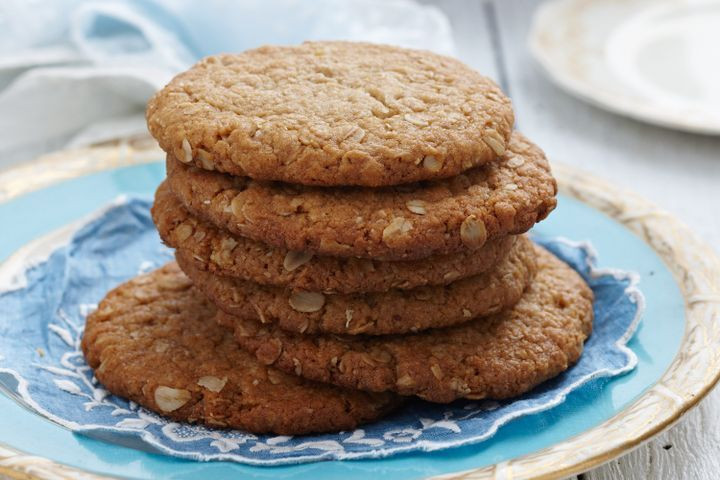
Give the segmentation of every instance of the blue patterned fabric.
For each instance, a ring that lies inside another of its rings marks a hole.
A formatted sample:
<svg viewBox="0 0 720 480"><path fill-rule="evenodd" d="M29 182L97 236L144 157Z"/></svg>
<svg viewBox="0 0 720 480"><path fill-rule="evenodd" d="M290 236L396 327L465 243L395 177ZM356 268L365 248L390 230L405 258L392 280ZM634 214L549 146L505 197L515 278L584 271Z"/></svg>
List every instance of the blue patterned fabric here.
<svg viewBox="0 0 720 480"><path fill-rule="evenodd" d="M579 362L566 372L513 401L459 401L449 405L437 405L416 400L386 419L349 432L298 437L254 435L240 431L217 430L167 421L137 405L109 394L94 378L79 349L85 316L92 310L108 290L139 273L149 271L172 259L171 251L162 245L149 216L149 200L132 198L109 207L79 229L65 245L56 249L41 261L28 258L0 270L0 387L36 412L75 431L118 444L195 460L229 460L259 465L275 465L330 459L373 458L411 451L443 449L490 440L499 427L513 419L561 406L567 394L600 377L613 377L631 371L637 362L634 353L625 346L638 324L643 307L643 298L637 287L638 277L633 273L595 268L595 256L591 246L559 238L535 239L582 274L595 293L595 327Z"/></svg>

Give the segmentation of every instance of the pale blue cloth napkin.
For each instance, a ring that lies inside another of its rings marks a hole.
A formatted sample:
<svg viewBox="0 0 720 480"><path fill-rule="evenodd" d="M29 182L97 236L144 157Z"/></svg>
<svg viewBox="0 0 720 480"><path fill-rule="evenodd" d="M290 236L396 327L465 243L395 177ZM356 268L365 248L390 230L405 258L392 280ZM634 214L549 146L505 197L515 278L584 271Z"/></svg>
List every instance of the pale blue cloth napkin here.
<svg viewBox="0 0 720 480"><path fill-rule="evenodd" d="M205 55L221 52L237 52L264 44L295 44L307 40L341 39L388 43L451 54L454 48L448 19L435 6L421 5L410 0L247 0L239 1L217 0L192 1L188 0L55 0L51 2L20 0L3 0L0 5L0 168L19 159L29 159L43 152L145 133L143 113L147 99L174 75Z"/></svg>

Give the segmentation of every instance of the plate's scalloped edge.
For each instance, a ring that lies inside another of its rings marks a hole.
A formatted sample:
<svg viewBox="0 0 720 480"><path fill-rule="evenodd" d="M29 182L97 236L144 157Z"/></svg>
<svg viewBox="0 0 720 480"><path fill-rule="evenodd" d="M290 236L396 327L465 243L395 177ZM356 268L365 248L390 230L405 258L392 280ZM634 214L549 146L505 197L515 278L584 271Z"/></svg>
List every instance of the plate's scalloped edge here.
<svg viewBox="0 0 720 480"><path fill-rule="evenodd" d="M0 171L0 203L4 203L18 196L70 179L107 169L145 163L156 162L165 158L165 153L160 150L155 140L148 136L139 136L131 139L120 140L97 146L67 150L63 150L44 155L30 162L23 163Z"/></svg>
<svg viewBox="0 0 720 480"><path fill-rule="evenodd" d="M677 356L657 383L626 409L600 425L557 445L500 464L432 478L447 480L512 479L528 478L535 479L564 478L596 467L634 449L671 426L700 401L720 381L720 350L715 346L720 337L720 260L711 248L703 242L683 223L636 194L621 190L574 168L553 163L553 170L562 192L597 209L621 223L640 237L660 256L675 278L686 302L686 322L685 333Z"/></svg>
<svg viewBox="0 0 720 480"><path fill-rule="evenodd" d="M434 477L446 479L529 478L537 479L565 477L593 468L635 448L671 425L705 396L720 379L720 349L714 348L713 341L720 339L720 261L711 248L701 241L681 222L636 194L620 190L576 169L557 164L552 164L561 191L605 213L634 232L654 249L672 272L686 301L686 328L679 354L657 384L630 406L608 421L571 439L529 455L488 467ZM154 145L144 148L135 148L122 141L119 145L61 152L43 157L32 163L0 173L0 204L25 193L65 180L105 169L163 159L162 154ZM96 479L105 478L46 459L27 455L5 445L0 445L0 472L13 478L59 478Z"/></svg>
<svg viewBox="0 0 720 480"><path fill-rule="evenodd" d="M54 480L97 480L109 478L87 473L42 457L27 455L4 446L0 445L0 476L4 476L12 479L23 480L40 478Z"/></svg>

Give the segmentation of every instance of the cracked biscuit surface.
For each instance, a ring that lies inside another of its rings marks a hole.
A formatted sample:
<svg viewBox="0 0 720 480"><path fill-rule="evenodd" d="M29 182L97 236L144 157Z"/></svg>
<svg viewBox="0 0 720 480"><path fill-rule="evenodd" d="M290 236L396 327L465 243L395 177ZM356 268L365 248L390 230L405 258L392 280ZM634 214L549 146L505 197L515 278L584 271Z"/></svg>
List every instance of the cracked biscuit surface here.
<svg viewBox="0 0 720 480"><path fill-rule="evenodd" d="M231 232L280 248L328 256L371 258L377 260L408 260L480 249L491 239L523 233L548 215L556 205L557 186L543 152L519 133L514 133L506 153L496 160L448 179L401 186L380 188L342 187L334 188L309 187L256 181L188 166L168 156L168 183L178 198L193 215Z"/></svg>
<svg viewBox="0 0 720 480"><path fill-rule="evenodd" d="M532 243L526 237L520 237L506 257L499 262L495 269L484 274L459 280L448 285L419 287L411 290L392 290L377 293L331 294L263 286L247 281L214 275L197 268L193 259L176 250L176 257L179 265L199 288L223 310L231 314L268 324L272 324L289 331L307 334L326 333L360 335L398 334L454 325L467 322L478 316L489 315L514 305L520 298L535 274L536 266Z"/></svg>
<svg viewBox="0 0 720 480"><path fill-rule="evenodd" d="M230 331L212 321L216 309L192 284L173 262L155 271L135 278L111 291L88 318L82 341L83 352L97 379L112 393L129 399L172 419L220 427L237 428L257 433L272 433L286 435L346 430L379 418L399 404L399 398L393 395L352 391L299 378L259 363L253 356L239 348Z"/></svg>
<svg viewBox="0 0 720 480"><path fill-rule="evenodd" d="M266 46L240 53L209 56L177 76L149 101L146 113L148 128L164 150L187 163L262 180L275 180L308 185L394 185L422 180L448 177L489 161L504 152L514 121L511 103L494 82L456 60L428 52L377 44L342 42L309 42L295 46Z"/></svg>
<svg viewBox="0 0 720 480"><path fill-rule="evenodd" d="M287 333L272 325L263 325L253 320L243 320L219 311L216 320L222 324L235 328L235 337L242 346L255 354L261 362L311 379L364 390L379 392L393 391L403 395L416 395L429 401L445 403L459 398L478 399L487 398L502 399L519 395L565 370L579 359L585 340L592 330L593 308L593 293L574 270L542 248L537 247L539 269L534 281L516 305L498 314L454 327L408 335L379 337L318 336L314 337Z"/></svg>
<svg viewBox="0 0 720 480"><path fill-rule="evenodd" d="M161 237L166 244L181 251L185 257L192 257L196 267L214 274L240 278L264 285L282 286L293 289L335 293L378 292L393 288L408 289L428 285L445 285L457 280L489 271L509 252L518 237L509 236L489 241L480 249L452 254L435 256L420 260L385 262L370 259L321 256L269 246L264 243L230 233L190 214L169 188L167 182L163 182L156 192L152 215Z"/></svg>

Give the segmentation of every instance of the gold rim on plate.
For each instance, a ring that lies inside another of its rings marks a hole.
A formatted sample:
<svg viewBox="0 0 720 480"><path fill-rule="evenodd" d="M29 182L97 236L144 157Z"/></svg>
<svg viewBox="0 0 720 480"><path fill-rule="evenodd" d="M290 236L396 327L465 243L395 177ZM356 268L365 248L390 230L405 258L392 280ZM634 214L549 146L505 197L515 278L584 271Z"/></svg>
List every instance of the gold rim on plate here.
<svg viewBox="0 0 720 480"><path fill-rule="evenodd" d="M720 339L720 261L710 247L700 240L681 222L636 194L618 189L576 169L553 163L553 171L558 181L561 192L597 209L619 222L642 238L661 258L672 273L685 299L686 309L685 333L678 354L660 380L632 404L605 422L567 440L527 455L486 467L434 477L440 479L467 480L521 478L541 479L560 478L589 470L632 450L675 423L710 391L720 379L720 350L716 347ZM0 173L0 204L20 195L69 179L112 168L156 161L165 155L151 142L141 140L60 152L44 156L35 161ZM107 478L43 458L28 455L0 442L0 473L15 479L42 478L92 479Z"/></svg>

